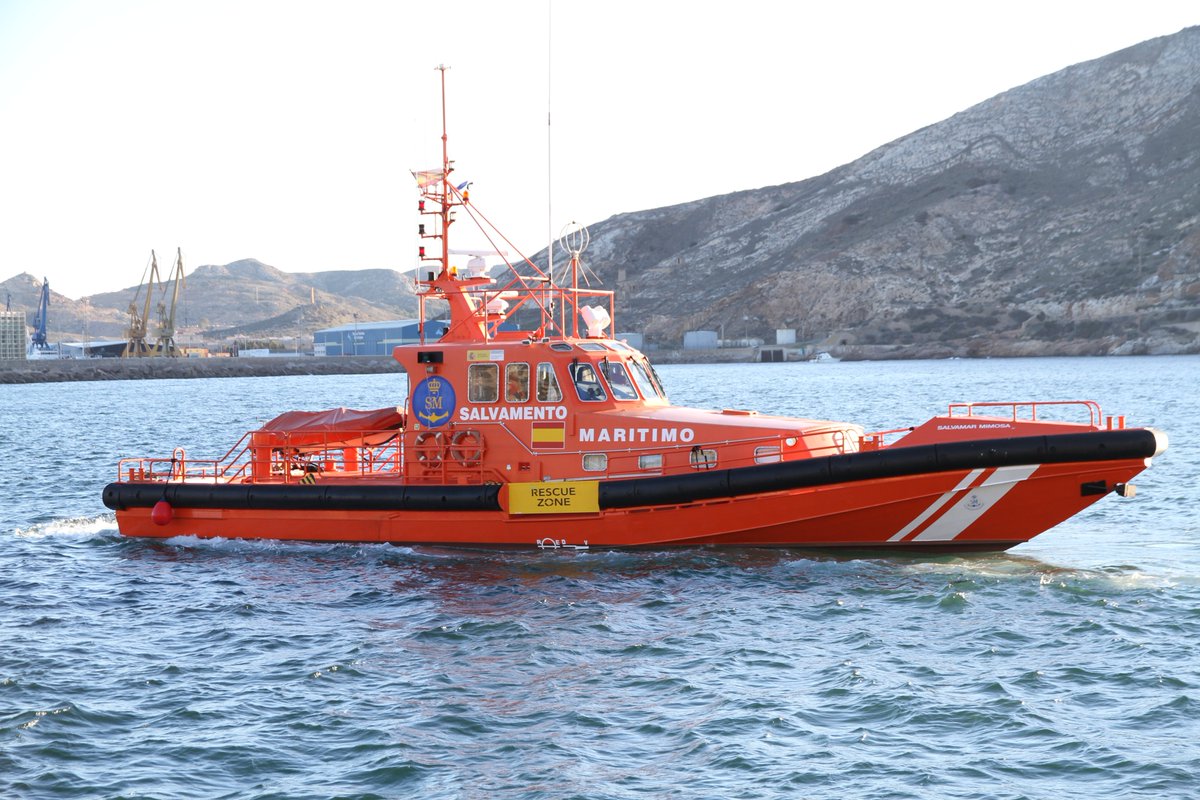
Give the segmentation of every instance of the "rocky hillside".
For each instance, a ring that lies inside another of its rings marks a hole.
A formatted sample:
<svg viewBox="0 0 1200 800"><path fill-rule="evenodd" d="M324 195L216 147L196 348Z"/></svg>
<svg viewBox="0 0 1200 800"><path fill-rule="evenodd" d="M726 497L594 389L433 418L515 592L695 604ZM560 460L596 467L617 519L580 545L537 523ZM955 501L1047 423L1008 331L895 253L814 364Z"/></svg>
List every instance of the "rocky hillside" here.
<svg viewBox="0 0 1200 800"><path fill-rule="evenodd" d="M846 355L1200 352L1200 30L1198 26L1038 79L884 146L849 164L814 179L614 217L591 227L592 244L584 259L609 288L619 289L618 317L625 329L644 330L653 341L676 347L687 329L725 329L727 337L747 333L772 341L775 328L797 328L800 338L840 347Z"/></svg>
<svg viewBox="0 0 1200 800"><path fill-rule="evenodd" d="M351 321L356 314L362 320L382 320L416 316L417 304L409 281L398 272L384 269L333 271L310 273L288 273L253 259L246 259L221 266L209 265L198 267L186 277L176 322L188 323L214 335L232 335L243 333L296 335L296 324L303 324L305 331ZM137 291L137 286L118 291L87 297L93 306L126 310Z"/></svg>
<svg viewBox="0 0 1200 800"><path fill-rule="evenodd" d="M250 258L221 266L201 266L186 275L176 314L176 327L186 331L185 341L245 336L266 338L304 336L317 329L349 323L357 317L362 322L416 317L417 305L410 280L397 271L381 269L288 273ZM141 309L146 295L136 286L75 300L54 293L51 280L50 340L90 338L122 338L129 322L128 308L135 299ZM14 309L36 310L41 282L24 273L0 283L0 291L9 291ZM156 291L151 303L151 318L160 299L170 304L170 284ZM169 273L169 265L159 264L160 272Z"/></svg>
<svg viewBox="0 0 1200 800"><path fill-rule="evenodd" d="M54 291L54 281L50 280L50 307L48 317L48 337L51 342L118 336L128 323L127 315L111 308L93 306L86 300L75 300ZM11 306L12 311L25 311L27 322L31 325L40 300L42 278L22 272L0 283L0 294Z"/></svg>

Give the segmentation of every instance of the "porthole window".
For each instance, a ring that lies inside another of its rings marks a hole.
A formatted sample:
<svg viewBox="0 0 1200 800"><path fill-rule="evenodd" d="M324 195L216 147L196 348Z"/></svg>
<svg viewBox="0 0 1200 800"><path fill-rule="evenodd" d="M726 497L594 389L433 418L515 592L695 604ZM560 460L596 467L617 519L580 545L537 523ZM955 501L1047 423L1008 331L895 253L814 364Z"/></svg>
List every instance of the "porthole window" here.
<svg viewBox="0 0 1200 800"><path fill-rule="evenodd" d="M639 469L646 470L661 470L663 462L662 454L656 454L639 455L638 463Z"/></svg>
<svg viewBox="0 0 1200 800"><path fill-rule="evenodd" d="M775 463L781 461L781 452L779 446L761 446L755 448L754 455L755 463L761 464L770 463Z"/></svg>
<svg viewBox="0 0 1200 800"><path fill-rule="evenodd" d="M584 471L593 472L602 472L607 470L607 464L608 458L606 454L602 453L585 453L582 458L582 464Z"/></svg>
<svg viewBox="0 0 1200 800"><path fill-rule="evenodd" d="M692 448L689 455L689 461L692 467L699 470L708 469L714 469L717 465L717 451L714 449L701 448L697 446Z"/></svg>

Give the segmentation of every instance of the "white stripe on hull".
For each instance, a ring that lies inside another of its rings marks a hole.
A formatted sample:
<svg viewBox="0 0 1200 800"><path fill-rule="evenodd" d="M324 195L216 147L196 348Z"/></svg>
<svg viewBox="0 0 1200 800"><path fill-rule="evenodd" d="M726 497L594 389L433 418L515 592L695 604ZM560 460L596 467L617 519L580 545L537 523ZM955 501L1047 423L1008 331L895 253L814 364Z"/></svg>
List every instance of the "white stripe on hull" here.
<svg viewBox="0 0 1200 800"><path fill-rule="evenodd" d="M963 497L942 516L913 538L913 542L949 541L953 540L988 511L1013 488L1020 482L1030 477L1041 466L1037 464L1003 467L999 468L981 484Z"/></svg>
<svg viewBox="0 0 1200 800"><path fill-rule="evenodd" d="M971 485L985 470L977 468L964 477L954 489L943 494L919 515L899 531L888 539L889 542L901 541L922 524L955 496L959 492Z"/></svg>

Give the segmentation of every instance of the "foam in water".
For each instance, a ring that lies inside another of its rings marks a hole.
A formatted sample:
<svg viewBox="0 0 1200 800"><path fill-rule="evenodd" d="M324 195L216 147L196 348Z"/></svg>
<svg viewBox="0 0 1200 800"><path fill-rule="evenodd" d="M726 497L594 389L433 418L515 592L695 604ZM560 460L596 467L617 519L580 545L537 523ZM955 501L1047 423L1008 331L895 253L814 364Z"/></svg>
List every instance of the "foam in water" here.
<svg viewBox="0 0 1200 800"><path fill-rule="evenodd" d="M116 530L116 521L115 514L111 512L89 517L73 517L51 520L47 522L35 524L26 528L18 528L14 529L14 535L23 538L41 538L53 536L71 536L86 537L101 533L108 533Z"/></svg>

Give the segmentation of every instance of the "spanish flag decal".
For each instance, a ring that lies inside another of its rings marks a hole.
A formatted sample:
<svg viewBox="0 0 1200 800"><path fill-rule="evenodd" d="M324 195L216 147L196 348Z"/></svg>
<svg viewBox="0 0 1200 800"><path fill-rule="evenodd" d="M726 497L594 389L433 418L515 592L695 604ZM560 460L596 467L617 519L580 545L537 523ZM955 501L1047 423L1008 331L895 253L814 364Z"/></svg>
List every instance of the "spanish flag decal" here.
<svg viewBox="0 0 1200 800"><path fill-rule="evenodd" d="M561 449L565 447L565 423L561 422L532 422L531 445L533 449L550 449L554 448Z"/></svg>

